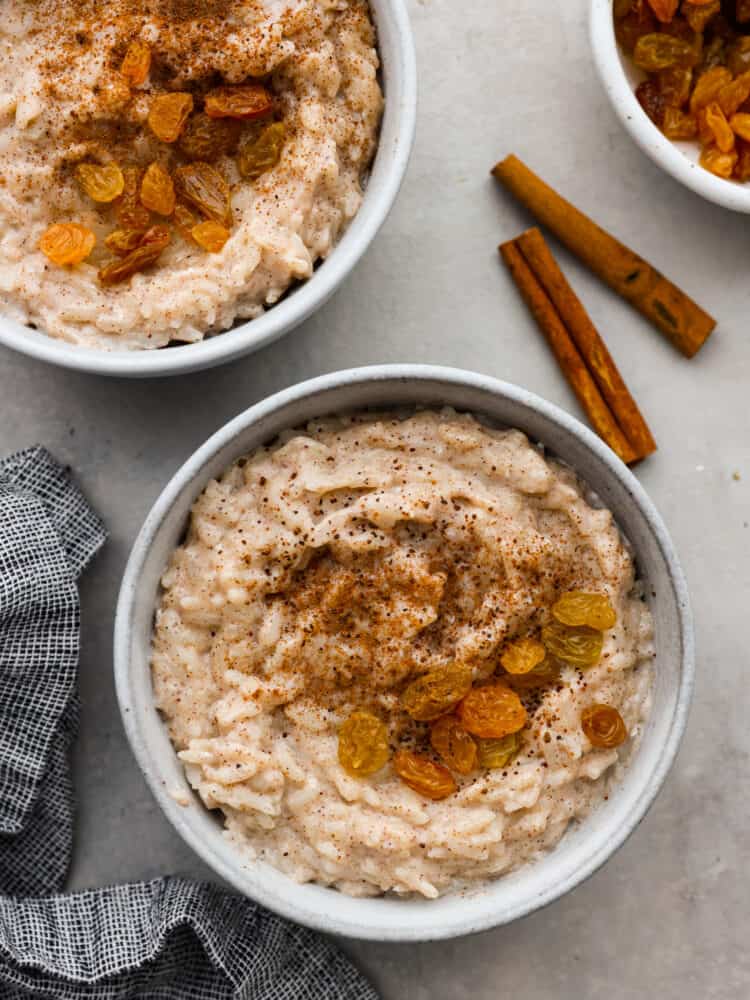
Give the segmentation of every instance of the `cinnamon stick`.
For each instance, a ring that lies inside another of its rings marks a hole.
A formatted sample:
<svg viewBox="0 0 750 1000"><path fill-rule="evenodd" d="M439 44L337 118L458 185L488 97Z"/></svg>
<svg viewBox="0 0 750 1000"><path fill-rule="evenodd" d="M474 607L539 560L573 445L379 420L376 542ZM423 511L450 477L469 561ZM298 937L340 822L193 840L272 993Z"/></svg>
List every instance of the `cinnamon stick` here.
<svg viewBox="0 0 750 1000"><path fill-rule="evenodd" d="M493 167L492 175L520 201L565 245L611 288L634 306L686 356L691 358L699 350L715 327L716 321L682 291L648 263L600 227L546 184L515 156L511 155Z"/></svg>
<svg viewBox="0 0 750 1000"><path fill-rule="evenodd" d="M562 371L587 415L595 431L625 463L636 461L636 453L618 425L549 297L531 270L518 247L512 241L502 244L499 248L500 253L527 305L548 342Z"/></svg>
<svg viewBox="0 0 750 1000"><path fill-rule="evenodd" d="M539 229L533 228L520 235L515 241L527 263L551 301L580 353L587 368L594 379L611 412L639 459L645 458L656 450L656 444L648 426L607 348L585 309L559 267Z"/></svg>

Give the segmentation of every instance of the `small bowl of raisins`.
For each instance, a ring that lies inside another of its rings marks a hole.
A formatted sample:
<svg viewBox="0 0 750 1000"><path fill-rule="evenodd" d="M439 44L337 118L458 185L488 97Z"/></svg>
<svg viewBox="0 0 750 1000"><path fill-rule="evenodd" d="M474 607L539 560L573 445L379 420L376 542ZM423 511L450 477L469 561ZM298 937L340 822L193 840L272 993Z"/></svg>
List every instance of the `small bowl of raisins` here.
<svg viewBox="0 0 750 1000"><path fill-rule="evenodd" d="M590 31L596 65L607 94L622 123L641 149L667 173L710 201L736 211L750 212L750 0L591 0Z"/></svg>

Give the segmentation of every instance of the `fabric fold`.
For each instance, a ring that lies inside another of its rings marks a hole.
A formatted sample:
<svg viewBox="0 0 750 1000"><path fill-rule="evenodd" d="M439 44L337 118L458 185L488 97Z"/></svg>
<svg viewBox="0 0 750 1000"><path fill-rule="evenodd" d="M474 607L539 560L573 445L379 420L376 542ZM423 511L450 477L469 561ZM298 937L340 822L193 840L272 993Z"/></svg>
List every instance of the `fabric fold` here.
<svg viewBox="0 0 750 1000"><path fill-rule="evenodd" d="M0 982L23 991L18 995L51 998L81 998L185 1000L230 1000L377 1000L377 993L333 945L310 931L287 922L210 884L188 883L178 879L161 879L106 889L21 902L0 899Z"/></svg>
<svg viewBox="0 0 750 1000"><path fill-rule="evenodd" d="M27 825L49 764L56 733L64 729L63 717L70 709L76 686L79 651L79 608L76 577L106 539L105 528L66 473L45 449L38 447L14 454L0 464L0 717L0 835L16 835Z"/></svg>

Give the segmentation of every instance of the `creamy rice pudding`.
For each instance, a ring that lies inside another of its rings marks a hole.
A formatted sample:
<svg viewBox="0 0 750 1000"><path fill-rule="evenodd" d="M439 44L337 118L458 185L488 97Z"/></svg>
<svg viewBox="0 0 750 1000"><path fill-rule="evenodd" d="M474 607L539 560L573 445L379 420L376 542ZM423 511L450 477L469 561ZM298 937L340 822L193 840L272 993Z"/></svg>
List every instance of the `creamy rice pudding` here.
<svg viewBox="0 0 750 1000"><path fill-rule="evenodd" d="M105 349L150 348L197 340L260 314L296 282L310 277L315 263L329 253L362 203L362 186L375 149L382 106L374 28L365 0L85 0L0 0L0 309L11 318L69 342Z"/></svg>
<svg viewBox="0 0 750 1000"><path fill-rule="evenodd" d="M627 548L609 511L599 508L571 470L549 459L519 431L490 429L471 416L445 410L324 419L291 432L233 464L219 480L210 482L193 507L188 533L164 573L153 638L152 671L156 699L191 784L208 808L222 810L227 835L246 858L264 860L299 881L315 881L357 896L390 892L431 897L497 876L549 852L568 827L605 799L638 740L651 703L653 625Z"/></svg>

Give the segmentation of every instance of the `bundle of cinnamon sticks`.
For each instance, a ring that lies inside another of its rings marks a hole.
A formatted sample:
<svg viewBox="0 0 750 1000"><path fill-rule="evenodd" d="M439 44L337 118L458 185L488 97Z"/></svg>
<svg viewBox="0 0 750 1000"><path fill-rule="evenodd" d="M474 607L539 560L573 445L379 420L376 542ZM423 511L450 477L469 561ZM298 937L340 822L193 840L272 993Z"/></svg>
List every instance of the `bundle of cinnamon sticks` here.
<svg viewBox="0 0 750 1000"><path fill-rule="evenodd" d="M561 368L596 432L628 465L639 461L655 451L657 446L643 416L623 380L601 336L557 264L539 229L533 228L498 248L521 294L547 340ZM714 320L680 289L550 188L513 155L494 166L492 174L522 202L552 233L612 288L651 321L685 356L692 357L702 346L716 325Z"/></svg>

